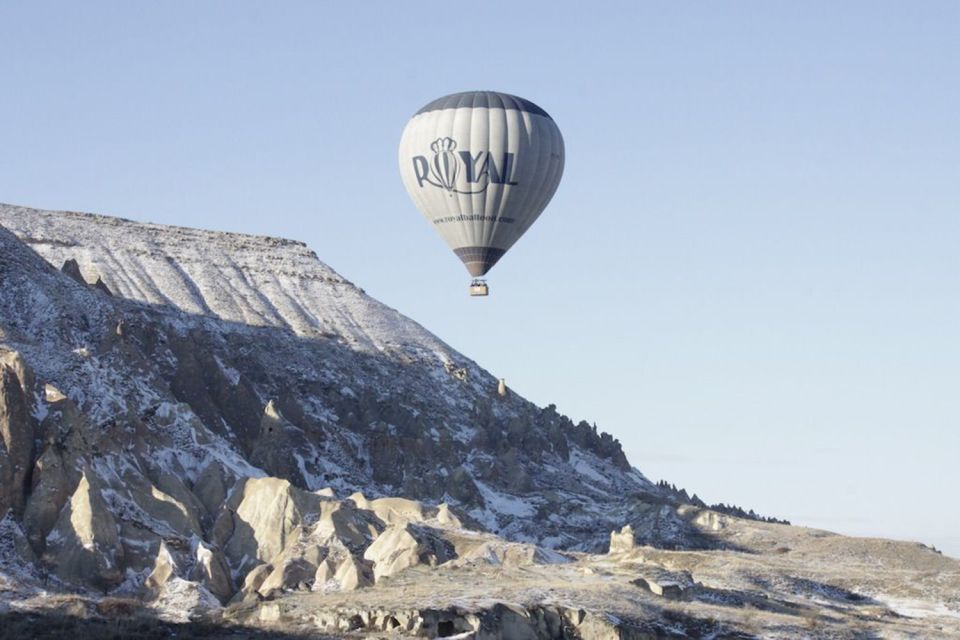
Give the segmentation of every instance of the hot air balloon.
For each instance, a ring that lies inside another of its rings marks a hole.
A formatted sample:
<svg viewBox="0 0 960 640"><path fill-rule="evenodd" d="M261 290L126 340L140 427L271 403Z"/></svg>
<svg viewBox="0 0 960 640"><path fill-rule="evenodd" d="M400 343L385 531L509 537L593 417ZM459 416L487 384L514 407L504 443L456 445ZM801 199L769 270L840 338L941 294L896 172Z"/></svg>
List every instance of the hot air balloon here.
<svg viewBox="0 0 960 640"><path fill-rule="evenodd" d="M560 131L551 117L537 105L520 97L492 91L470 91L446 96L433 101L419 110L406 125L400 141L399 162L402 180L411 198L422 214L465 265L473 280L470 287L471 295L487 295L489 290L483 277L531 226L544 210L558 187L564 166L564 145Z"/></svg>

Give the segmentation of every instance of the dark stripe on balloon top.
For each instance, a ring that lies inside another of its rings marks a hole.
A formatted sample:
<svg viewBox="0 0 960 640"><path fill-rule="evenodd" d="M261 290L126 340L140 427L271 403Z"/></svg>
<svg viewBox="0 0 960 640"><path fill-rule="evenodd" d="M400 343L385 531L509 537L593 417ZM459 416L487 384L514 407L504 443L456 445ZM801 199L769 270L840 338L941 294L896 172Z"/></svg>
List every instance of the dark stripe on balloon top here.
<svg viewBox="0 0 960 640"><path fill-rule="evenodd" d="M494 108L511 109L542 116L552 120L549 115L542 108L530 101L510 94L490 91L472 91L453 94L439 98L429 103L418 111L415 115L439 110L461 108Z"/></svg>

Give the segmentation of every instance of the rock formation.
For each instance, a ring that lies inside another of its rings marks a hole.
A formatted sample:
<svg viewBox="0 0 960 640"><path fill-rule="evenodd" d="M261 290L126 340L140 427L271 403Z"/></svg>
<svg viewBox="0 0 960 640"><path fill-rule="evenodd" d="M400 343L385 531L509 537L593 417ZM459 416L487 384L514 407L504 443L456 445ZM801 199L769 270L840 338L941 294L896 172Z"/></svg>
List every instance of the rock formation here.
<svg viewBox="0 0 960 640"><path fill-rule="evenodd" d="M800 616L828 592L844 624L857 619L863 602L883 602L889 582L860 575L872 595L827 583L802 556L854 558L861 547L755 519L741 510L720 514L674 490L652 484L628 463L617 440L585 422L575 424L551 406L540 409L512 392L500 393L498 380L409 319L373 300L298 242L136 223L114 218L0 205L0 615L10 599L24 606L38 592L140 599L162 615L181 619L208 615L261 624L290 622L311 628L486 637L657 637L679 628L686 634L741 632L748 623L727 610L727 622L708 623L671 608L672 585L678 585L685 606L749 606L784 616ZM891 575L912 576L907 595L954 608L939 595L956 585L953 561L905 543L883 553ZM748 552L764 575L724 574L718 566L742 561ZM783 604L771 605L755 594L755 578ZM900 620L897 630L927 629Z"/></svg>
<svg viewBox="0 0 960 640"><path fill-rule="evenodd" d="M23 512L34 455L34 443L35 421L31 412L34 402L34 395L32 374L18 353L0 349L0 515L11 509L18 515Z"/></svg>

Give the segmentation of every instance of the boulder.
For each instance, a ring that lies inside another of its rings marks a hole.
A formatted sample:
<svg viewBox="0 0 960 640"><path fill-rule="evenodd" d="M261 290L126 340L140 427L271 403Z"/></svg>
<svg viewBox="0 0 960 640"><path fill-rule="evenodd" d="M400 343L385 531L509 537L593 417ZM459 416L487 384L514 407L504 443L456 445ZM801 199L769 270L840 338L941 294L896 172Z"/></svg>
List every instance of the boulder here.
<svg viewBox="0 0 960 640"><path fill-rule="evenodd" d="M676 600L684 599L691 594L695 584L690 573L685 571L674 572L666 571L655 571L631 581L631 583L653 594L667 599Z"/></svg>
<svg viewBox="0 0 960 640"><path fill-rule="evenodd" d="M202 536L203 529L199 521L200 514L197 509L198 503L191 499L189 492L168 477L166 485L184 497L184 502L162 490L135 469L126 469L122 475L120 483L114 482L112 488L117 494L125 497L139 512L133 517L141 524L147 524L139 520L146 520L154 533L164 536L171 535L187 539Z"/></svg>
<svg viewBox="0 0 960 640"><path fill-rule="evenodd" d="M232 526L217 524L216 528L221 535L228 535L227 539L217 541L235 567L245 562L270 562L283 551L291 539L291 534L300 528L307 514L319 514L325 499L312 493L298 489L282 478L246 478L235 489L226 503L224 517L229 518Z"/></svg>
<svg viewBox="0 0 960 640"><path fill-rule="evenodd" d="M313 586L313 590L323 590L334 577L336 574L336 565L330 557L322 561L318 564L314 575Z"/></svg>
<svg viewBox="0 0 960 640"><path fill-rule="evenodd" d="M373 563L374 578L377 582L383 577L393 575L407 568L418 565L423 562L420 543L412 533L407 524L389 526L365 551L363 557Z"/></svg>
<svg viewBox="0 0 960 640"><path fill-rule="evenodd" d="M400 497L388 497L369 500L361 492L356 492L348 498L355 503L358 508L373 511L380 520L389 525L408 523L420 523L431 520L436 520L441 524L460 529L462 525L459 519L445 502L435 507L425 506L422 502Z"/></svg>
<svg viewBox="0 0 960 640"><path fill-rule="evenodd" d="M441 503L437 508L436 518L440 524L452 528L461 529L463 525L460 519L446 503Z"/></svg>
<svg viewBox="0 0 960 640"><path fill-rule="evenodd" d="M162 471L158 475L154 483L159 490L178 504L184 517L190 521L190 526L200 529L203 522L209 524L210 520L207 509L192 491L187 487L179 476L167 471ZM188 530L183 530L180 535L186 535Z"/></svg>
<svg viewBox="0 0 960 640"><path fill-rule="evenodd" d="M621 528L619 532L615 531L611 532L610 537L609 553L613 554L630 552L636 548L636 541L632 526L628 524Z"/></svg>
<svg viewBox="0 0 960 640"><path fill-rule="evenodd" d="M393 575L408 568L422 564L436 566L456 557L452 545L444 540L436 533L425 527L416 526L410 523L391 525L365 550L363 558L373 563L374 578L378 581L384 577Z"/></svg>
<svg viewBox="0 0 960 640"><path fill-rule="evenodd" d="M75 259L71 258L66 260L65 260L61 267L61 272L69 277L76 282L85 286L88 284L81 271L78 263Z"/></svg>
<svg viewBox="0 0 960 640"><path fill-rule="evenodd" d="M222 603L226 603L235 591L229 567L223 554L219 549L215 548L200 540L194 539L194 565L187 577L191 580L200 583Z"/></svg>
<svg viewBox="0 0 960 640"><path fill-rule="evenodd" d="M32 546L39 552L43 551L46 538L54 526L63 507L70 497L70 488L72 484L62 456L56 446L48 446L36 461L32 475L32 489L28 497L23 516L23 522Z"/></svg>
<svg viewBox="0 0 960 640"><path fill-rule="evenodd" d="M144 582L145 596L159 608L166 610L170 619L185 620L217 608L229 599L233 591L228 568L220 553L196 539L193 548L188 550L178 549L162 540L158 547L152 570ZM186 569L191 562L192 568Z"/></svg>
<svg viewBox="0 0 960 640"><path fill-rule="evenodd" d="M334 541L355 553L361 553L383 529L383 523L373 512L362 509L358 509L352 500L341 501L329 500L323 500L320 504L319 516L313 528L314 537L325 544Z"/></svg>
<svg viewBox="0 0 960 640"><path fill-rule="evenodd" d="M422 522L425 518L425 510L421 502L403 498L392 497L368 500L362 493L358 492L351 495L349 499L353 501L358 508L372 511L387 525L408 522Z"/></svg>
<svg viewBox="0 0 960 640"><path fill-rule="evenodd" d="M119 540L117 524L101 495L98 480L85 469L76 488L61 512L55 525L46 540L47 557L60 577L69 583L86 584L105 591L122 582L123 549Z"/></svg>
<svg viewBox="0 0 960 640"><path fill-rule="evenodd" d="M278 409L274 400L270 400L264 409L260 424L259 434L253 445L249 462L275 476L289 480L299 486L307 486L296 457L291 452L310 447L303 432L284 417Z"/></svg>
<svg viewBox="0 0 960 640"><path fill-rule="evenodd" d="M244 591L257 591L269 575L273 572L274 568L272 564L265 563L258 565L249 572L245 578L243 588Z"/></svg>
<svg viewBox="0 0 960 640"><path fill-rule="evenodd" d="M22 390L32 396L36 386L36 380L33 372L19 352L0 348L0 366L4 366L12 370L20 383Z"/></svg>
<svg viewBox="0 0 960 640"><path fill-rule="evenodd" d="M338 584L341 590L346 591L351 591L360 588L372 585L374 581L373 573L369 565L358 559L352 556L347 556L342 562L333 578Z"/></svg>
<svg viewBox="0 0 960 640"><path fill-rule="evenodd" d="M228 488L224 470L219 461L213 460L203 468L192 488L192 493L203 506L210 518L216 518L227 497Z"/></svg>
<svg viewBox="0 0 960 640"><path fill-rule="evenodd" d="M317 568L316 564L311 563L303 557L288 558L283 564L270 563L275 567L257 588L258 592L267 599L276 591L289 590L296 590L302 583L309 587L313 584Z"/></svg>
<svg viewBox="0 0 960 640"><path fill-rule="evenodd" d="M4 352L0 361L0 518L11 508L17 515L22 514L25 504L28 480L33 465L35 420L32 414L33 400L32 376L18 353Z"/></svg>
<svg viewBox="0 0 960 640"><path fill-rule="evenodd" d="M158 597L167 583L177 576L178 572L178 566L170 549L165 542L161 542L156 555L153 569L144 582L144 587L151 598Z"/></svg>

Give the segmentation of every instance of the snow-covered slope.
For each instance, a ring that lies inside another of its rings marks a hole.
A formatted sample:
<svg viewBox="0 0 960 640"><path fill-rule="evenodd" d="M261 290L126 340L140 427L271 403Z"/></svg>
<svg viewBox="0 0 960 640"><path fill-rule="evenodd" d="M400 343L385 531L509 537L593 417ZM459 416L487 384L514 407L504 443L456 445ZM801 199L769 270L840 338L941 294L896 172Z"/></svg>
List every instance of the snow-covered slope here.
<svg viewBox="0 0 960 640"><path fill-rule="evenodd" d="M371 298L319 260L304 243L291 240L140 223L118 218L70 212L53 212L0 204L0 222L57 268L70 258L76 260L83 276L91 283L100 278L114 294L127 299L177 308L187 313L205 315L240 324L288 328L302 337L336 334L351 342L355 349L381 350L403 346L444 354L450 349L420 325Z"/></svg>

